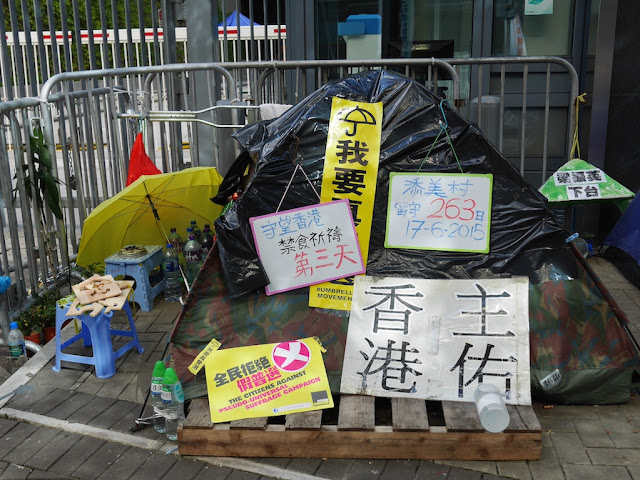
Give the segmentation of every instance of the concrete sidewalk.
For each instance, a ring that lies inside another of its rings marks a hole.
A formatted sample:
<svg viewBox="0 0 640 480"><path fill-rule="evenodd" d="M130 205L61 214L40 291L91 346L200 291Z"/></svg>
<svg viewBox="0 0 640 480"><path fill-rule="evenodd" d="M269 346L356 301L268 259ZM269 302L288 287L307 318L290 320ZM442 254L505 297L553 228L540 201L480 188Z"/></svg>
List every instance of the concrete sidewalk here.
<svg viewBox="0 0 640 480"><path fill-rule="evenodd" d="M270 478L293 479L327 478L332 479L416 479L483 480L507 478L542 480L566 479L571 480L640 480L640 398L632 395L629 404L609 406L534 406L544 432L542 460L525 462L400 461L315 459L258 459L199 457L181 457L174 451L176 445L149 427L132 434L130 430L141 411L154 363L162 357L167 334L179 310L179 305L156 298L153 312L136 312L136 327L145 353L130 352L117 361L117 374L108 379L98 379L93 372L93 367L65 362L60 373L51 371L56 345L49 343L19 371L0 386L0 397L25 383L35 386L31 392L0 400L0 479L47 479L62 478L85 479L227 479L232 480ZM640 292L603 258L590 258L591 264L629 318L631 332L640 339ZM63 337L70 337L74 332L72 323L63 331ZM124 323L124 316L118 316L114 324ZM150 407L143 414L151 415Z"/></svg>

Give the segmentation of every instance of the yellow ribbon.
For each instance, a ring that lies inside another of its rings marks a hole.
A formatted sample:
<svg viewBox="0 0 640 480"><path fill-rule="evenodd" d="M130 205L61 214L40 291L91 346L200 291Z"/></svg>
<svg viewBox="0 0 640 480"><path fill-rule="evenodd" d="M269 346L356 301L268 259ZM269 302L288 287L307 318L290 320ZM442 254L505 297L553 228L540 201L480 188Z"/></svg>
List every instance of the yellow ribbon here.
<svg viewBox="0 0 640 480"><path fill-rule="evenodd" d="M580 158L579 135L579 108L580 104L586 103L586 92L576 97L575 104L575 130L574 130L572 146L570 155L570 159L576 158ZM577 157L573 154L577 152Z"/></svg>

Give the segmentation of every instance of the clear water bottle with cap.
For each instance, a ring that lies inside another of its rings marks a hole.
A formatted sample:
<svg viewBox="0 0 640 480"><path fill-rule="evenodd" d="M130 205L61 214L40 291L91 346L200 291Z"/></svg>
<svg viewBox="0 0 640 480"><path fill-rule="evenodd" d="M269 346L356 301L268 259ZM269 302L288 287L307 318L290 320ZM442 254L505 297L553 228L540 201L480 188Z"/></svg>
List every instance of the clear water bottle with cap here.
<svg viewBox="0 0 640 480"><path fill-rule="evenodd" d="M23 333L19 330L17 322L10 322L10 330L6 337L6 340L9 347L10 353L12 372L13 373L19 369L27 360L25 341Z"/></svg>
<svg viewBox="0 0 640 480"><path fill-rule="evenodd" d="M177 440L177 428L185 421L184 408L184 393L180 382L173 368L170 367L166 369L163 379L162 390L162 399L164 406L165 428L165 433L168 439L173 441Z"/></svg>
<svg viewBox="0 0 640 480"><path fill-rule="evenodd" d="M203 253L203 259L207 257L209 250L212 248L214 240L213 232L211 230L209 224L205 224L202 234L202 241L201 241Z"/></svg>
<svg viewBox="0 0 640 480"><path fill-rule="evenodd" d="M150 391L155 415L153 422L154 429L159 433L165 433L164 404L162 400L162 392L163 380L166 368L162 361L157 361L155 364L151 381L151 391Z"/></svg>
<svg viewBox="0 0 640 480"><path fill-rule="evenodd" d="M165 286L164 290L165 296L165 300L175 302L179 301L182 294L181 278L181 274L179 265L179 261L172 244L168 242L163 258L163 267L165 279Z"/></svg>
<svg viewBox="0 0 640 480"><path fill-rule="evenodd" d="M480 383L477 388L474 394L474 399L482 426L488 431L493 433L497 433L501 432L507 428L509 424L509 414L507 409L501 392L497 386L489 383Z"/></svg>
<svg viewBox="0 0 640 480"><path fill-rule="evenodd" d="M177 232L177 228L171 228L170 233L168 237L169 242L172 244L175 251L178 256L180 265L184 267L185 265L183 250L184 243L182 238Z"/></svg>
<svg viewBox="0 0 640 480"><path fill-rule="evenodd" d="M587 241L580 237L578 233L575 233L565 239L565 242L568 243L572 242L576 247L579 253L585 258L586 258L592 254L592 248Z"/></svg>
<svg viewBox="0 0 640 480"><path fill-rule="evenodd" d="M197 240L201 243L202 241L202 232L198 225L196 220L192 220L190 226L193 227L193 233Z"/></svg>
<svg viewBox="0 0 640 480"><path fill-rule="evenodd" d="M187 279L190 286L192 284L203 262L202 247L193 234L189 235L189 241L185 244L184 251L185 257L187 264Z"/></svg>

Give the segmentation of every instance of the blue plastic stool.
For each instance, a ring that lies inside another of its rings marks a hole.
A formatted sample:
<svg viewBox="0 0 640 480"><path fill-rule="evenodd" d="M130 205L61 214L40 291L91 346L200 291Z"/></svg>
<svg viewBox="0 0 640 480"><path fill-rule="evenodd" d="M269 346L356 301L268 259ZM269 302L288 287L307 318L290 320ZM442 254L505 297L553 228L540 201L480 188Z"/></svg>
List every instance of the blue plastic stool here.
<svg viewBox="0 0 640 480"><path fill-rule="evenodd" d="M135 281L134 297L134 301L138 303L141 310L148 312L152 310L153 306L153 299L160 293L164 291L165 282L164 277L159 283L152 287L149 278L151 271L162 263L162 246L158 245L144 245L147 253L141 256L133 257L123 255L118 252L106 258L105 261L106 266L105 271L105 275L111 275L115 278L120 275L132 277Z"/></svg>
<svg viewBox="0 0 640 480"><path fill-rule="evenodd" d="M123 309L127 315L130 327L129 331L111 329L111 320L115 311L107 313L102 312L93 318L87 313L67 318L66 314L73 300L71 296L69 301L62 306L57 305L56 318L56 353L55 364L52 368L55 372L60 372L60 361L64 361L94 365L96 376L100 378L108 378L116 374L115 360L136 346L139 353L143 353L144 349L140 345L129 305L125 302ZM82 322L82 330L64 343L60 343L60 334L63 323L71 318L76 318ZM93 350L93 357L64 353L62 351L82 338L85 347L92 346ZM111 335L118 335L133 339L114 353Z"/></svg>

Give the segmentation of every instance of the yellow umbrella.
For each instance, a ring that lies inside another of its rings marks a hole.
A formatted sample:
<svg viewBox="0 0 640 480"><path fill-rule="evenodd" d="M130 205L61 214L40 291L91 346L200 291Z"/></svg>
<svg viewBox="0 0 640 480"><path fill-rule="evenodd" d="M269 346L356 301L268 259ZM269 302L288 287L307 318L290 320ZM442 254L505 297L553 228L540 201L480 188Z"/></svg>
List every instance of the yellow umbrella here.
<svg viewBox="0 0 640 480"><path fill-rule="evenodd" d="M171 228L175 228L185 241L186 229L192 220L196 220L201 229L204 224L212 224L220 214L223 208L209 200L216 195L222 178L214 167L195 167L172 173L142 176L123 190L94 209L84 222L77 260L77 264L85 267L100 262L123 247L129 245L164 245L168 243L167 236Z"/></svg>

